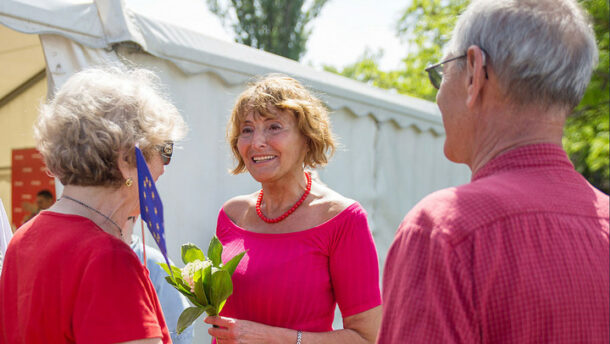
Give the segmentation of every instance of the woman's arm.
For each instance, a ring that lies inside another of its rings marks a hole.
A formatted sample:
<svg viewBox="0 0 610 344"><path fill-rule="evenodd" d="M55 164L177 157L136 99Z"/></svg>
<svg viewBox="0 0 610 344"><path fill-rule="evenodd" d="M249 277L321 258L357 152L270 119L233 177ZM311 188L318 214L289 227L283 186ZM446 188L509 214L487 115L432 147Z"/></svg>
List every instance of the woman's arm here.
<svg viewBox="0 0 610 344"><path fill-rule="evenodd" d="M207 317L204 321L209 324L220 326L208 329L208 333L217 339L218 344L246 343L251 344L288 344L297 343L297 330L274 327L249 321L222 317ZM344 329L328 332L302 332L301 344L315 344L319 343L342 344L372 344L376 341L381 319L381 305L366 311L343 318Z"/></svg>

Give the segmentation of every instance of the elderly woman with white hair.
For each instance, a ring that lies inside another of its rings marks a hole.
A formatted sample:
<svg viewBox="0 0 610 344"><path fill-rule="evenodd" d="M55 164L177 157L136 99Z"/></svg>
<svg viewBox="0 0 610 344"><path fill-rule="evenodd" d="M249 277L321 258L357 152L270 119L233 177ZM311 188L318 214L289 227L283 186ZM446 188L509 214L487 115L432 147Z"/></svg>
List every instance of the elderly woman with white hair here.
<svg viewBox="0 0 610 344"><path fill-rule="evenodd" d="M138 190L135 147L141 148L154 180L162 175L171 157L168 149L175 141L184 137L186 126L176 108L160 93L157 76L146 70L124 71L117 68L85 70L73 76L61 87L52 101L43 107L34 129L37 146L49 170L65 186L61 198L51 207L17 230L6 252L0 290L0 342L47 343L113 343L118 342L141 343L171 343L158 299L146 271L133 251L121 240L123 227L128 217L139 214Z"/></svg>

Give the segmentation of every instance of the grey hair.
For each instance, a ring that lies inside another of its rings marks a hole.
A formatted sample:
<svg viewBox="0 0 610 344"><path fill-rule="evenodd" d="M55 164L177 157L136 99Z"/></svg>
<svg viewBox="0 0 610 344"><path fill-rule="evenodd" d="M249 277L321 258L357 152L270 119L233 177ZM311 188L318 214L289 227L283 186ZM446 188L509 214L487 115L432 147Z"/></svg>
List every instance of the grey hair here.
<svg viewBox="0 0 610 344"><path fill-rule="evenodd" d="M476 45L487 53L487 62L496 74L506 96L519 105L536 104L547 106L558 104L573 108L580 102L590 80L591 74L597 63L598 52L594 33L590 24L589 17L575 0L474 0L459 18L447 48L447 54L456 55L465 53L469 46ZM459 65L463 68L465 62L461 61Z"/></svg>
<svg viewBox="0 0 610 344"><path fill-rule="evenodd" d="M49 170L65 185L98 186L120 186L124 180L118 166L119 151L125 151L130 166L135 166L135 147L137 143L148 160L157 146L167 141L178 141L186 135L187 126L176 108L161 91L159 79L153 72L143 69L125 70L119 67L89 68L75 74L58 90L54 98L42 107L37 121L34 127L34 135L38 148Z"/></svg>

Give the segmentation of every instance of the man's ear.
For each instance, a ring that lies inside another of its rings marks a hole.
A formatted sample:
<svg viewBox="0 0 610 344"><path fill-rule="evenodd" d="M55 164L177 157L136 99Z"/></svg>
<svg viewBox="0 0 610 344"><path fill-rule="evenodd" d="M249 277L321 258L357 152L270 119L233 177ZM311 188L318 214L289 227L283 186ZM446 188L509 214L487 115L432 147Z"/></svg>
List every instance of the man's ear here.
<svg viewBox="0 0 610 344"><path fill-rule="evenodd" d="M467 70L467 76L466 80L467 84L467 93L466 106L469 108L473 108L482 95L482 90L487 80L486 77L486 64L484 52L477 45L473 45L468 48L466 56Z"/></svg>

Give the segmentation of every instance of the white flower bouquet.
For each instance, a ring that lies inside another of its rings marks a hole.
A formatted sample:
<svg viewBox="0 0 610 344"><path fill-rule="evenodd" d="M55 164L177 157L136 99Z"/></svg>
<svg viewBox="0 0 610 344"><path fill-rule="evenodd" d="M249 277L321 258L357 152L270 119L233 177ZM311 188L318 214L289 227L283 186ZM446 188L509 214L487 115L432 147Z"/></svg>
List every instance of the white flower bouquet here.
<svg viewBox="0 0 610 344"><path fill-rule="evenodd" d="M189 243L181 246L181 256L185 265L182 269L162 263L158 263L167 273L166 281L181 293L186 296L193 305L182 312L176 324L178 335L189 326L204 312L211 316L218 315L222 309L227 299L233 293L232 275L244 255L245 251L238 254L223 265L221 258L223 246L215 235L209 245L207 259L202 251L196 245Z"/></svg>

